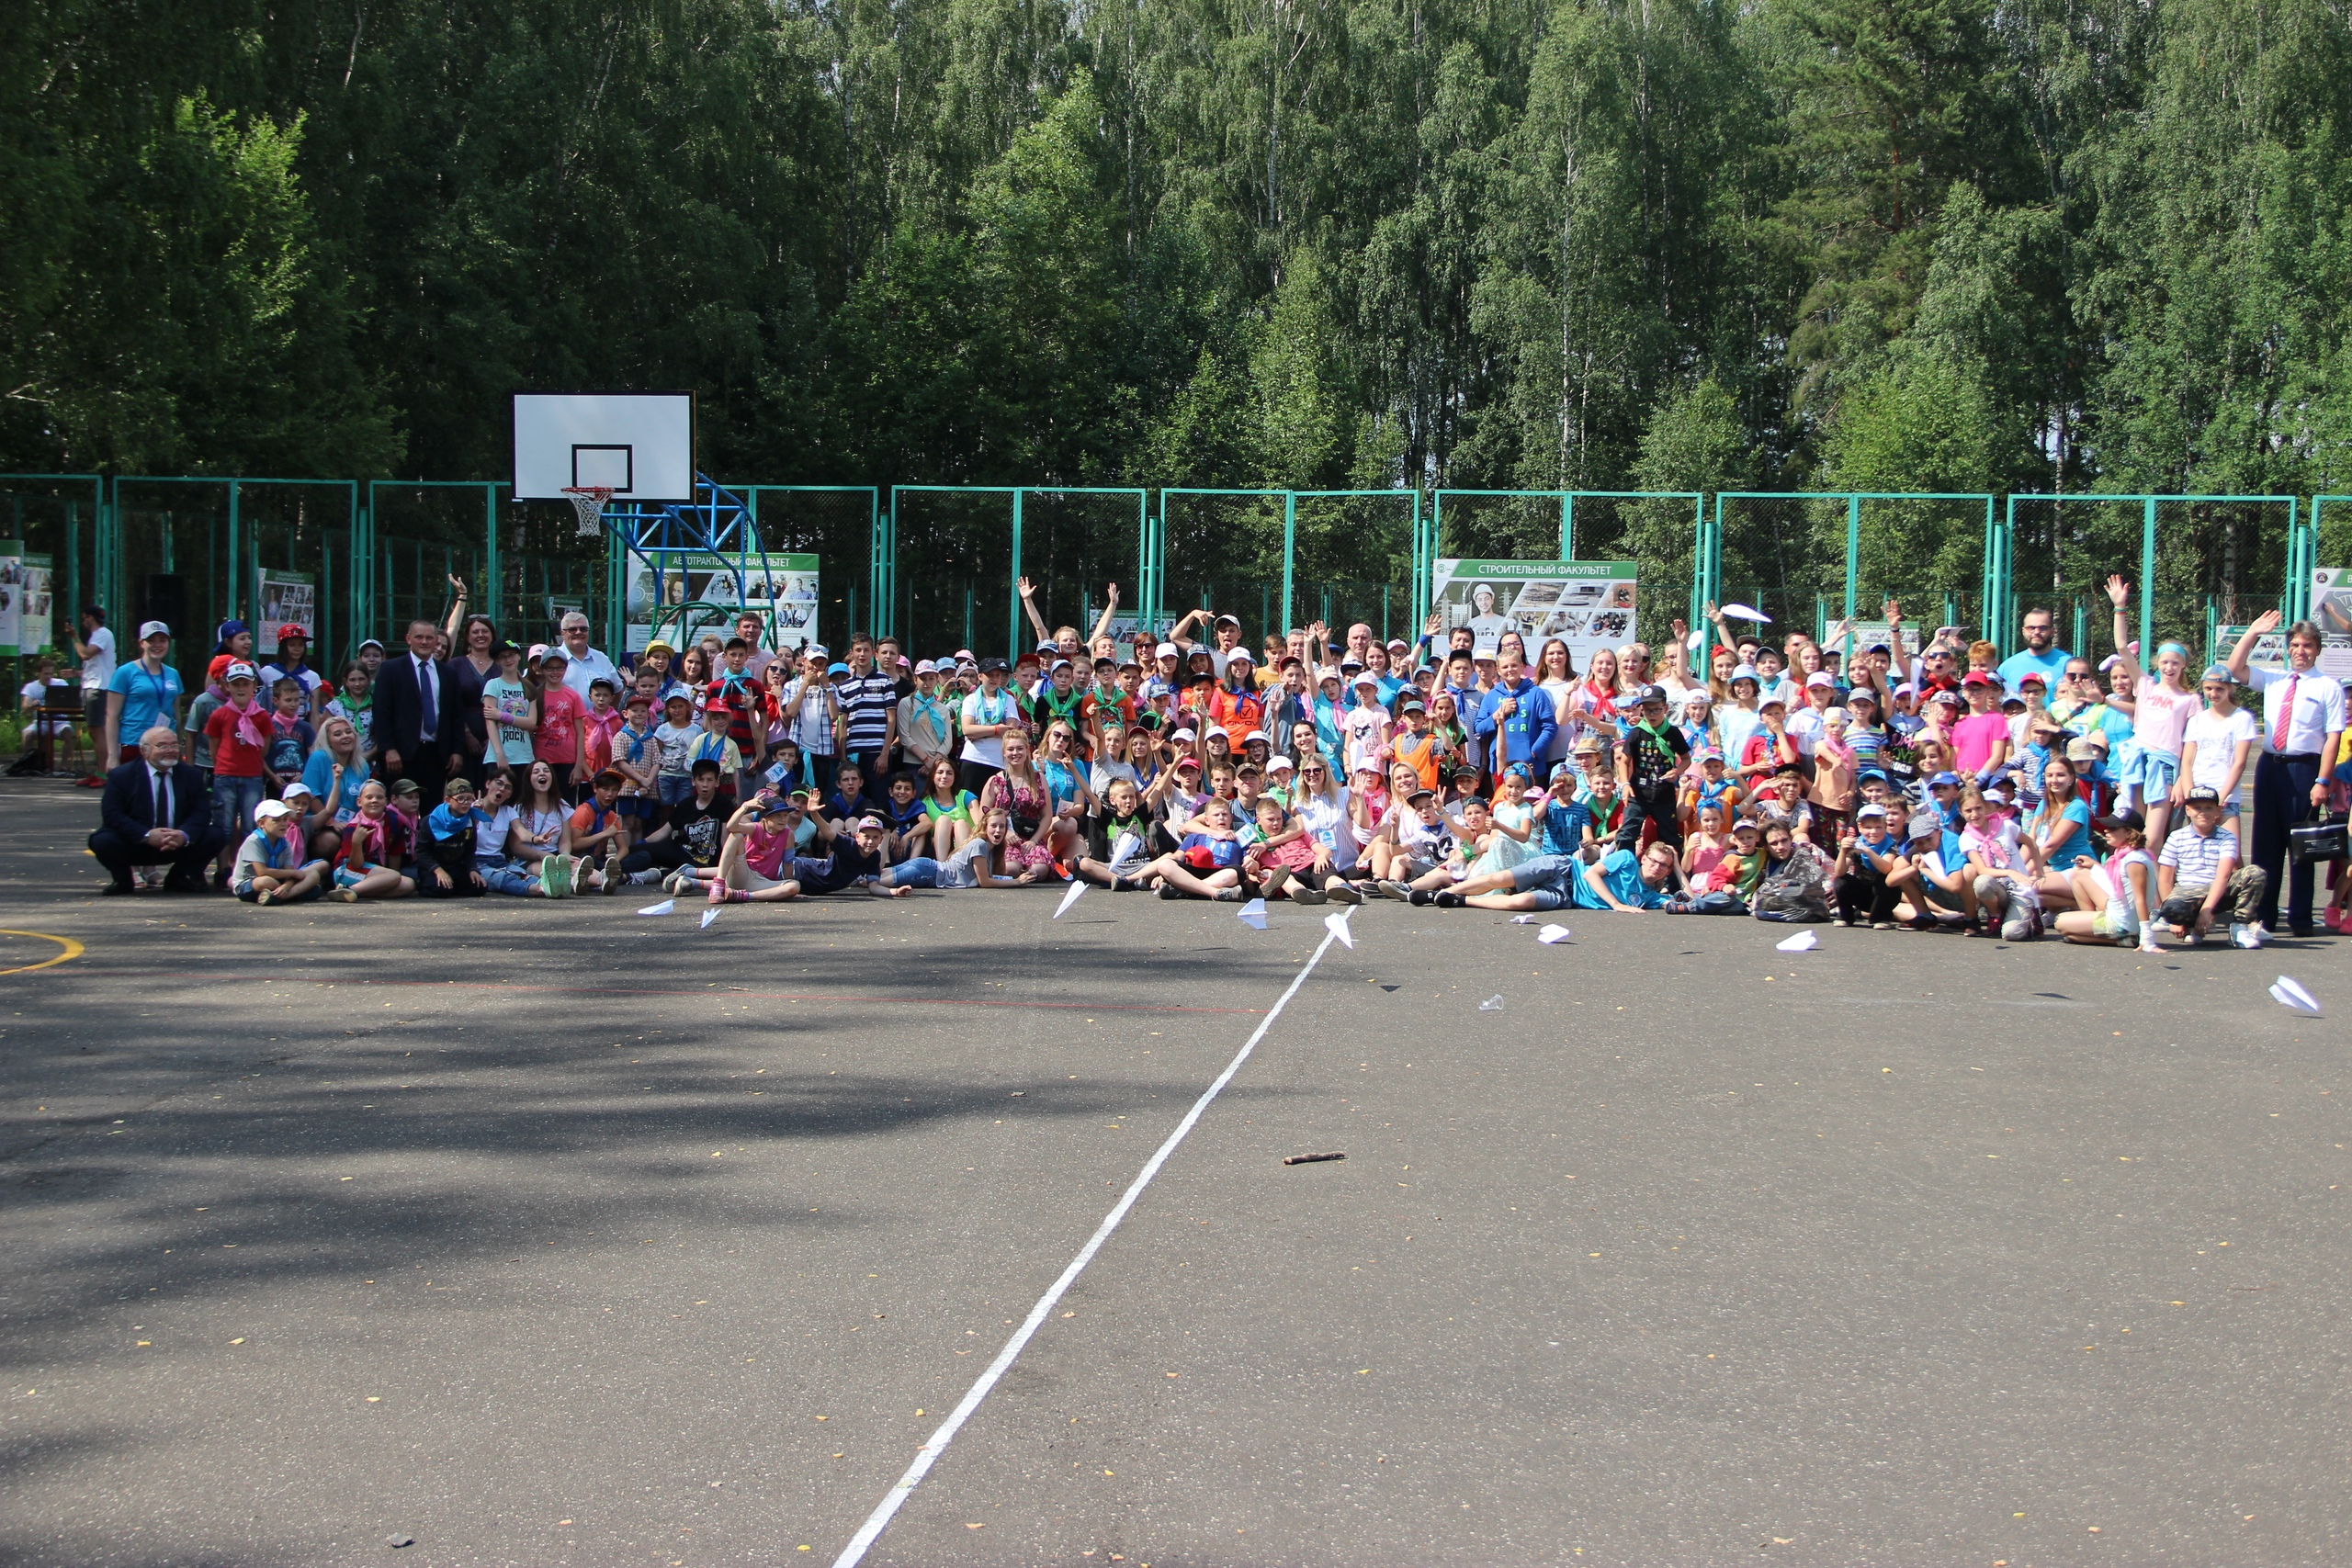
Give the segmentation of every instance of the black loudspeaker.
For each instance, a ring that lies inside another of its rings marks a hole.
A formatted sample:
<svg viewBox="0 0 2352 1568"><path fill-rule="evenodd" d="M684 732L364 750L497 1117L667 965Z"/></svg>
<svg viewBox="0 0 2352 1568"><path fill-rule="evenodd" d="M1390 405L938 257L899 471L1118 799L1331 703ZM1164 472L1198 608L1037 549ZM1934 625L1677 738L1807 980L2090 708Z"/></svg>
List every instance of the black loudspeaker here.
<svg viewBox="0 0 2352 1568"><path fill-rule="evenodd" d="M139 617L140 622L153 620L162 621L172 629L175 644L198 644L209 649L209 628L198 628L187 624L187 579L180 574L151 574L145 577L143 605Z"/></svg>

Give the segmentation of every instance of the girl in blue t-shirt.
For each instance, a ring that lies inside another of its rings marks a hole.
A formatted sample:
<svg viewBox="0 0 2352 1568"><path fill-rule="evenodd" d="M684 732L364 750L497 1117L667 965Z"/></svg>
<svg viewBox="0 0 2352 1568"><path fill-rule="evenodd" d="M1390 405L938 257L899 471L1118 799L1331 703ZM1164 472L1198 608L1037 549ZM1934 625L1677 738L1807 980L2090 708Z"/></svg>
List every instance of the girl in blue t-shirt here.
<svg viewBox="0 0 2352 1568"><path fill-rule="evenodd" d="M2024 822L2025 833L2040 849L2043 870L2038 885L2045 909L2074 908L2074 886L2070 876L2077 857L2097 858L2090 830L2091 813L2088 802L2083 797L2073 765L2064 758L2052 756L2044 766L2041 806Z"/></svg>

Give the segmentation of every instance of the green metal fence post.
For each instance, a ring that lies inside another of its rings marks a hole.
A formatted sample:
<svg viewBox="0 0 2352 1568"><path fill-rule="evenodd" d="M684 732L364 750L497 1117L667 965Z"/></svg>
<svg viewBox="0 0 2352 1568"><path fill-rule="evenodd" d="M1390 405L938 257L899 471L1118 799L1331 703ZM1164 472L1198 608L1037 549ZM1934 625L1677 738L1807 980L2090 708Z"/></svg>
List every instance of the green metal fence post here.
<svg viewBox="0 0 2352 1568"><path fill-rule="evenodd" d="M1023 493L1016 488L1012 492L1011 584L1010 588L1008 662L1017 662L1022 642L1022 608L1018 586L1022 573L1023 509Z"/></svg>
<svg viewBox="0 0 2352 1568"><path fill-rule="evenodd" d="M1284 491L1283 555L1283 611L1282 620L1282 629L1285 637L1292 628L1295 556L1296 491Z"/></svg>
<svg viewBox="0 0 2352 1568"><path fill-rule="evenodd" d="M1848 495L1847 540L1843 615L1849 621L1855 616L1857 610L1859 556L1860 538L1860 495Z"/></svg>
<svg viewBox="0 0 2352 1568"><path fill-rule="evenodd" d="M2152 644L2155 584L2157 501L2152 496L2143 501L2143 538L2140 591L2140 615L2139 637L2142 660L2144 666L2153 667L2154 649Z"/></svg>
<svg viewBox="0 0 2352 1568"><path fill-rule="evenodd" d="M1571 560L1576 558L1574 552L1574 525L1575 495L1572 491L1562 494L1559 544L1559 559Z"/></svg>
<svg viewBox="0 0 2352 1568"><path fill-rule="evenodd" d="M240 597L237 591L242 570L238 480L232 478L228 482L228 581L225 586L224 620L243 618L239 615ZM256 631L256 648L260 647L260 637Z"/></svg>
<svg viewBox="0 0 2352 1568"><path fill-rule="evenodd" d="M501 624L503 610L503 569L500 548L497 485L492 481L484 483L485 520L485 558L482 600L484 610L494 626Z"/></svg>

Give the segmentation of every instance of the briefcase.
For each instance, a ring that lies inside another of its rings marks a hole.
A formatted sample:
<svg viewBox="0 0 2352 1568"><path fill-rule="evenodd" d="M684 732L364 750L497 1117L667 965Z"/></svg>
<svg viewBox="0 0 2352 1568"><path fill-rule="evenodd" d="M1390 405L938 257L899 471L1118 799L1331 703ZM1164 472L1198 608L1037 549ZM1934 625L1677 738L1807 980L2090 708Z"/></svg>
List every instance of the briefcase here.
<svg viewBox="0 0 2352 1568"><path fill-rule="evenodd" d="M2345 817L2333 817L2324 810L2312 822L2290 828L2290 854L2294 862L2338 860L2352 856L2352 848L2347 848L2347 822Z"/></svg>

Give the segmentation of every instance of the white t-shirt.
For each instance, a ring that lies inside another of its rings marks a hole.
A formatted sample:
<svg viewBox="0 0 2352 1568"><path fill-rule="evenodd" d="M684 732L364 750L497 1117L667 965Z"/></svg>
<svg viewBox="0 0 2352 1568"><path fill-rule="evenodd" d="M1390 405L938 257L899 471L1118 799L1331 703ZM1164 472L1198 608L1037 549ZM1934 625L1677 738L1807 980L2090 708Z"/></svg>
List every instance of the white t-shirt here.
<svg viewBox="0 0 2352 1568"><path fill-rule="evenodd" d="M2260 741L2259 722L2251 709L2237 706L2225 718L2209 708L2189 717L2184 731L2184 745L2192 743L2198 748L2190 784L2222 790L2228 778L2238 741Z"/></svg>
<svg viewBox="0 0 2352 1568"><path fill-rule="evenodd" d="M564 649L569 661L563 683L580 697L584 705L588 703L591 682L601 677L613 683L617 694L619 682L617 671L608 656L592 648L574 657L560 641L556 646Z"/></svg>
<svg viewBox="0 0 2352 1568"><path fill-rule="evenodd" d="M991 699L984 688L966 695L961 707L961 719L967 734L961 760L994 768L1003 767L1001 735L974 739L968 733L972 727L1001 726L1018 720L1020 713L1018 702L1011 691L1000 689Z"/></svg>
<svg viewBox="0 0 2352 1568"><path fill-rule="evenodd" d="M64 734L70 722L61 717L36 718L32 716L47 700L47 685L40 680L37 679L25 683L20 692L20 702L26 710L28 733Z"/></svg>
<svg viewBox="0 0 2352 1568"><path fill-rule="evenodd" d="M117 667L115 640L109 629L100 626L90 634L84 643L96 651L82 663L82 687L85 693L104 693L107 688Z"/></svg>

